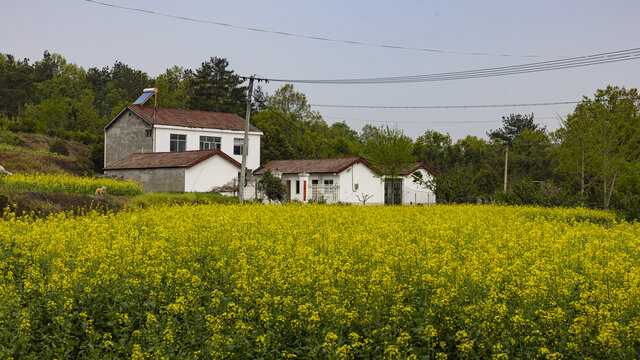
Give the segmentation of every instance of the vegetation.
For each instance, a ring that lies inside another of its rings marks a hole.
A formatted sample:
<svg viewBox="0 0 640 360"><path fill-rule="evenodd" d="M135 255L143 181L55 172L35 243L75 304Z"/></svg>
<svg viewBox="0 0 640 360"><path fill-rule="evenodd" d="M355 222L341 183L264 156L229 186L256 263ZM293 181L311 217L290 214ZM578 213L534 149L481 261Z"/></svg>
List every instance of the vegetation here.
<svg viewBox="0 0 640 360"><path fill-rule="evenodd" d="M63 214L45 219L13 219L0 222L0 358L182 358L193 357L220 358L412 358L637 358L640 354L637 298L640 255L637 245L640 224L618 223L610 213L581 209L545 209L526 207L469 206L397 207L291 206L278 207L223 205L173 206L113 214L70 217Z"/></svg>
<svg viewBox="0 0 640 360"><path fill-rule="evenodd" d="M0 186L5 189L29 191L38 191L55 192L73 194L93 194L98 187L106 186L106 194L117 196L132 196L142 194L142 191L139 185L133 182L125 182L108 179L103 179L80 177L76 177L67 175L49 174L15 174L12 176L5 176L0 179Z"/></svg>
<svg viewBox="0 0 640 360"><path fill-rule="evenodd" d="M343 122L328 124L309 104L305 95L287 83L270 95L257 86L252 110L252 123L264 132L260 142L262 165L271 160L303 158L326 158L346 156L364 156L378 165L380 172L393 176L404 162L422 161L440 176L431 184L440 202L504 201L508 203L555 204L565 206L579 205L596 208L611 208L627 219L637 218L640 193L640 134L639 97L637 90L610 86L583 100L554 133L535 122L534 114L512 114L503 117L503 127L487 131L488 140L470 136L455 141L448 135L429 130L413 139L396 129L366 125L358 132ZM82 157L91 160L90 164L82 164L80 173L99 173L103 166L102 129L109 120L140 95L141 89L152 86L159 88L158 106L202 110L232 112L245 117L245 86L225 58L212 57L195 70L174 66L154 78L117 61L112 67L86 69L67 62L61 55L45 52L42 59L31 63L26 59L20 60L8 54L0 54L0 142L9 146L21 146L15 132L45 134L64 139L73 157L75 152L68 146L73 142L85 144L88 153ZM550 184L568 195L552 201L540 197L515 195L523 187L539 193ZM23 171L24 164L14 157L7 158L3 166L11 165L17 167L13 172ZM508 149L507 190L503 193L504 181L505 153ZM42 172L48 171L46 162L37 161ZM47 146L38 150L50 151Z"/></svg>
<svg viewBox="0 0 640 360"><path fill-rule="evenodd" d="M273 174L271 170L267 169L258 183L260 190L264 193L268 200L273 201L283 201L285 197L286 193L286 186L283 184L281 179Z"/></svg>

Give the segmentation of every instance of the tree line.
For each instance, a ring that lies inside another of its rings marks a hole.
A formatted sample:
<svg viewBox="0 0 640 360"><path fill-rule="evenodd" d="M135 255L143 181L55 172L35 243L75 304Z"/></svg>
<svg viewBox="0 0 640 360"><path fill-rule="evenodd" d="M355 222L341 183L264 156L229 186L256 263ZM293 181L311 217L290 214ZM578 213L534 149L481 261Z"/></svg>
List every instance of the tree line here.
<svg viewBox="0 0 640 360"><path fill-rule="evenodd" d="M343 122L327 124L319 113L312 110L305 95L288 83L269 95L257 86L252 103L252 123L264 132L261 142L261 160L263 164L271 160L283 159L364 156L389 176L398 175L407 163L423 162L438 174L435 180L413 179L433 189L440 202L454 203L498 201L513 204L534 204L554 206L585 206L616 209L629 218L640 217L640 97L637 90L611 86L597 91L593 97L586 97L553 133L535 121L534 114L509 114L502 117L502 128L487 130L487 139L471 136L453 141L450 135L429 130L413 139L394 127L366 125L358 132ZM195 70L174 66L154 78L117 60L112 67L84 69L68 62L60 55L44 52L43 58L35 62L0 53L0 131L41 133L82 142L91 147L96 172L102 169L103 128L115 115L139 96L143 87L159 88L158 106L234 113L245 117L247 89L242 78L235 73L224 58L212 57ZM507 168L505 189L505 163Z"/></svg>

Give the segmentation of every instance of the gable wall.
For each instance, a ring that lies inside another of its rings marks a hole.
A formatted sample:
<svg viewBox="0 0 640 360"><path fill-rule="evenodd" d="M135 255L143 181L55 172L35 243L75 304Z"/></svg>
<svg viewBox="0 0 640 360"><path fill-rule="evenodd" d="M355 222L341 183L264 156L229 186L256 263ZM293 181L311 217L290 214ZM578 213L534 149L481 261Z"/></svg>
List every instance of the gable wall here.
<svg viewBox="0 0 640 360"><path fill-rule="evenodd" d="M185 191L209 192L212 188L224 185L237 178L240 168L230 162L226 159L219 155L215 155L190 168L185 169Z"/></svg>
<svg viewBox="0 0 640 360"><path fill-rule="evenodd" d="M368 205L375 205L384 204L384 182L382 178L377 176L369 167L362 163L358 163L340 173L340 201L359 204L363 204L357 197L363 198L363 194L374 195L365 203Z"/></svg>
<svg viewBox="0 0 640 360"><path fill-rule="evenodd" d="M134 181L142 186L144 192L157 192L176 191L180 192L185 191L185 168L159 168L157 169L132 169L110 170L105 170L105 175L114 175L122 178L126 180L130 180Z"/></svg>
<svg viewBox="0 0 640 360"><path fill-rule="evenodd" d="M133 153L148 152L153 152L153 147L152 138L145 137L145 130L151 129L151 125L147 123L130 110L127 109L120 115L118 119L111 124L105 132L104 157L105 167Z"/></svg>
<svg viewBox="0 0 640 360"><path fill-rule="evenodd" d="M404 204L417 204L432 205L436 203L436 198L432 191L426 188L422 185L417 184L413 182L412 174L410 174L403 179L403 194L402 199ZM420 172L424 181L433 179L433 175L426 170L421 168L413 172Z"/></svg>

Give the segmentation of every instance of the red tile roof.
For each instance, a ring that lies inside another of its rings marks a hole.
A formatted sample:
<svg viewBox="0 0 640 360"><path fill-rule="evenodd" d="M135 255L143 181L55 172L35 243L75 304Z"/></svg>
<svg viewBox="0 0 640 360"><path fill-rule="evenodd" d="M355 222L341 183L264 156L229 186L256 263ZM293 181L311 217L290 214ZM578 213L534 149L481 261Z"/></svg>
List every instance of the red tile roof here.
<svg viewBox="0 0 640 360"><path fill-rule="evenodd" d="M189 168L213 156L218 155L222 156L236 166L240 167L242 165L220 150L199 150L197 151L167 152L145 153L134 153L104 168L105 170L128 169L170 168Z"/></svg>
<svg viewBox="0 0 640 360"><path fill-rule="evenodd" d="M296 174L304 172L311 173L340 173L356 163L362 162L363 163L374 171L376 170L362 157L347 157L343 158L321 159L276 160L271 161L255 171L255 175L261 175L268 169L281 172L285 174Z"/></svg>
<svg viewBox="0 0 640 360"><path fill-rule="evenodd" d="M150 124L202 128L206 128L227 130L244 131L245 120L236 114L193 110L188 110L169 108L156 108L155 116L153 107L137 105L127 105L126 108L134 112ZM250 125L249 131L260 132L260 130L254 126ZM110 123L106 125L105 130L121 115L119 113Z"/></svg>

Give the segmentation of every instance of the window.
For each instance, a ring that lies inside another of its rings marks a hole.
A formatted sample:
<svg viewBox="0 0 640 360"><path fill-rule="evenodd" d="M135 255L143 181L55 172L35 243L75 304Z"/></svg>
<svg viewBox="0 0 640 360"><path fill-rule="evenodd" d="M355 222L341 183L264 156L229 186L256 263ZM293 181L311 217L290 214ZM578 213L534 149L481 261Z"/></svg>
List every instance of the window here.
<svg viewBox="0 0 640 360"><path fill-rule="evenodd" d="M172 134L170 134L170 152L186 151L186 135Z"/></svg>
<svg viewBox="0 0 640 360"><path fill-rule="evenodd" d="M218 151L221 147L221 138L219 137L204 136L200 136L200 150L209 150L218 149Z"/></svg>
<svg viewBox="0 0 640 360"><path fill-rule="evenodd" d="M296 180L296 194L300 194L300 180Z"/></svg>
<svg viewBox="0 0 640 360"><path fill-rule="evenodd" d="M243 154L244 140L241 138L234 138L234 146L233 151L234 155L241 155Z"/></svg>
<svg viewBox="0 0 640 360"><path fill-rule="evenodd" d="M312 185L318 185L318 181L319 180L316 179L312 180Z"/></svg>
<svg viewBox="0 0 640 360"><path fill-rule="evenodd" d="M152 130L150 129L146 129L145 132L145 137L147 138L151 138L152 136Z"/></svg>
<svg viewBox="0 0 640 360"><path fill-rule="evenodd" d="M324 185L327 186L333 185L333 179L325 179L324 181Z"/></svg>

